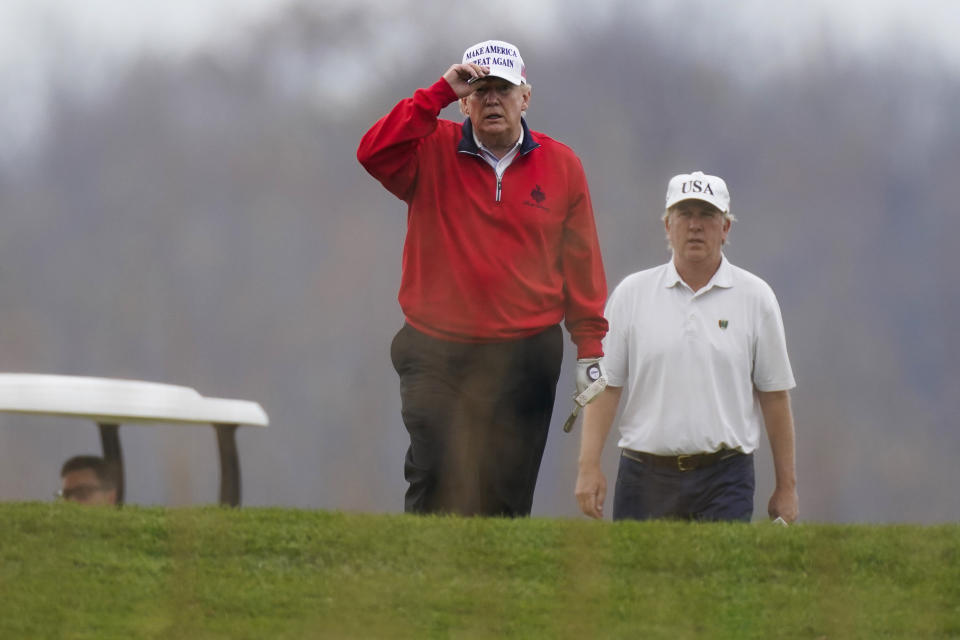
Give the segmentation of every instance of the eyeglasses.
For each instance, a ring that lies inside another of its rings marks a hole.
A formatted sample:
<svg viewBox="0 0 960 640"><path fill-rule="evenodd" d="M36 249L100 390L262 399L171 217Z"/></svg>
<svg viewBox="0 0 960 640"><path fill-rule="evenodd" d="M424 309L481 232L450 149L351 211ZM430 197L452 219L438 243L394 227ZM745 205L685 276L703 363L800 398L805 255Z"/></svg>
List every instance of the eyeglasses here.
<svg viewBox="0 0 960 640"><path fill-rule="evenodd" d="M58 490L54 497L66 500L75 500L82 501L87 499L94 494L103 490L100 486L94 485L78 485L64 489Z"/></svg>

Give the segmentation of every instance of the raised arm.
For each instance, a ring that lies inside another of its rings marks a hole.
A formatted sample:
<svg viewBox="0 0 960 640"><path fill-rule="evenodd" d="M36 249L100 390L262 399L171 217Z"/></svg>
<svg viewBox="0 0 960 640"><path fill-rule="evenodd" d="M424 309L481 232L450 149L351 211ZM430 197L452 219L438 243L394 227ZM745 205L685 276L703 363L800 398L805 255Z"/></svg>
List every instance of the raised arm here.
<svg viewBox="0 0 960 640"><path fill-rule="evenodd" d="M416 182L418 166L417 153L420 143L436 129L440 111L450 103L473 92L475 87L467 82L470 78L486 76L487 68L468 64L454 64L430 87L417 90L412 97L403 99L386 115L374 124L361 140L357 153L357 158L367 171L381 182L389 191L402 200L406 200Z"/></svg>

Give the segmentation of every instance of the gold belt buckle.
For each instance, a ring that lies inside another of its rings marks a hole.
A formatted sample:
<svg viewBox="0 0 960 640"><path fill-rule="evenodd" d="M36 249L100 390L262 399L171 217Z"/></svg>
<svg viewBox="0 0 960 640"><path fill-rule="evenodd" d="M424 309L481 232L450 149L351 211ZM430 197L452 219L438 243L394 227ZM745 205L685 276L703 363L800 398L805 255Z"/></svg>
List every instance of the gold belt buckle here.
<svg viewBox="0 0 960 640"><path fill-rule="evenodd" d="M693 456L689 455L677 455L677 462L678 470L682 472L693 470L696 468L688 461Z"/></svg>

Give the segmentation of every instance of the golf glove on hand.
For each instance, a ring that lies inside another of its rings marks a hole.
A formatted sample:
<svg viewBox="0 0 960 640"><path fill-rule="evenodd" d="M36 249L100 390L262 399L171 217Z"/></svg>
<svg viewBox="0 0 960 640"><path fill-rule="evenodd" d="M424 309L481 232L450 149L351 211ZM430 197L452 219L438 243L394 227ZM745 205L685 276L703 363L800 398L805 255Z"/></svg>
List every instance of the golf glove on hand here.
<svg viewBox="0 0 960 640"><path fill-rule="evenodd" d="M575 403L582 407L594 400L599 393L603 391L607 384L606 376L600 358L580 358L577 362L577 370L576 379L577 393L574 398Z"/></svg>

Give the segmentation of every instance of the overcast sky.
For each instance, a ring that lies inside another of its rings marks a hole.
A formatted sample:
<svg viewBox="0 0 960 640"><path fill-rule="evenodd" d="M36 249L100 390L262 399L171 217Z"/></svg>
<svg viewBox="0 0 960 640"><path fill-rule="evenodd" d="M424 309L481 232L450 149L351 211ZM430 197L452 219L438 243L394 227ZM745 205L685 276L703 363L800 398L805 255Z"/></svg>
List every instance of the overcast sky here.
<svg viewBox="0 0 960 640"><path fill-rule="evenodd" d="M399 39L408 39L412 48L426 39L410 32L420 15L442 15L452 30L464 30L481 20L524 34L524 47L564 46L557 38L560 21L576 14L575 24L588 29L652 15L665 22L667 35L689 49L702 48L706 55L750 56L750 72L762 74L789 68L825 39L844 47L842 54L870 58L871 52L903 43L920 44L928 50L929 63L954 75L960 72L960 39L953 33L960 22L960 2L949 0L843 0L811 0L770 3L763 0L742 0L720 4L706 0L650 0L636 3L619 0L595 0L588 5L570 0L546 0L518 3L513 0L487 0L480 15L476 3L433 0L316 0L304 3L320 13L337 13L371 6L381 16L385 52ZM226 51L241 45L250 27L288 8L293 0L167 0L155 3L137 3L119 0L0 0L0 139L0 160L13 158L43 130L52 81L70 81L83 90L95 92L107 82L118 65L143 52L176 58L203 49ZM363 42L353 51L344 51L344 64L362 67L364 57L378 53ZM413 20L401 21L397 16L414 16Z"/></svg>
<svg viewBox="0 0 960 640"><path fill-rule="evenodd" d="M693 21L707 31L736 22L742 26L743 34L717 33L719 38L748 35L761 39L801 41L826 25L842 32L848 43L857 48L871 47L899 33L923 39L955 60L960 60L960 44L954 33L960 19L960 4L952 0L843 0L810 0L781 2L774 5L764 0L740 0L720 5L702 0L651 0L630 4L616 0L594 0L588 9L568 0L547 0L519 3L510 0L489 0L483 4L486 16L502 15L505 22L541 25L536 31L548 39L553 18L568 11L584 12L583 20L604 23L616 13L635 12L662 14ZM133 3L123 0L1 0L0 5L0 67L5 73L18 64L33 62L49 44L48 39L59 32L77 38L97 54L121 55L144 48L172 51L188 50L214 40L234 37L248 25L285 9L292 0L166 0L161 3ZM432 8L477 7L475 3L440 3L430 0L317 0L307 3L331 12L362 6L382 7L384 12L413 6L429 12Z"/></svg>

